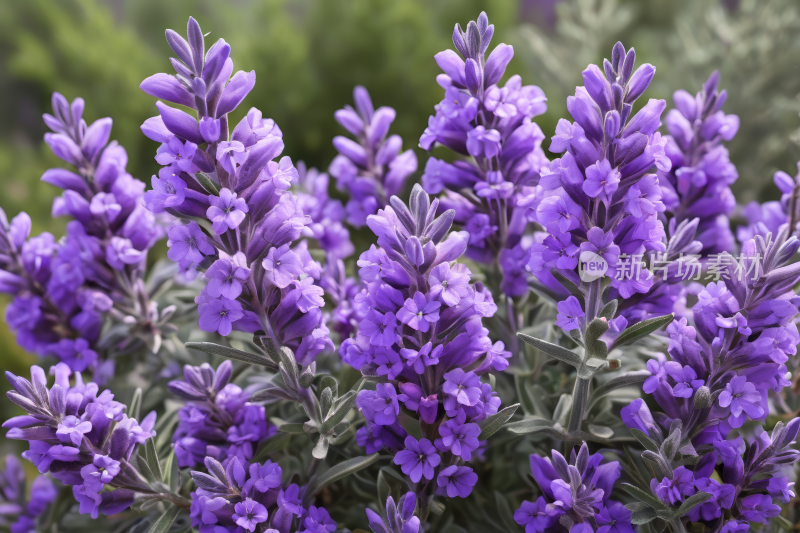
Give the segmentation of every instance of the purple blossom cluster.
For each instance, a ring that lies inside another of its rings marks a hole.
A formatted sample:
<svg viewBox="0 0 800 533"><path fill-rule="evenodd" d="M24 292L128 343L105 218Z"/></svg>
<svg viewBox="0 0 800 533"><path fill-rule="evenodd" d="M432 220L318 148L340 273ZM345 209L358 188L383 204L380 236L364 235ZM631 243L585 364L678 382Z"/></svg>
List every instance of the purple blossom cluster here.
<svg viewBox="0 0 800 533"><path fill-rule="evenodd" d="M527 533L538 533L557 530L560 525L571 532L632 533L631 518L632 513L622 503L609 499L615 483L619 478L622 470L618 461L604 462L601 453L590 455L587 444L583 443L577 453L572 449L569 463L556 449L551 452L552 459L534 454L530 456L531 474L543 493L535 502L525 501L513 516L516 523L524 527Z"/></svg>
<svg viewBox="0 0 800 533"><path fill-rule="evenodd" d="M681 279L676 275L689 256L698 252L703 244L693 239L700 221L670 219L666 233L662 217L665 210L659 178L652 170L668 173L673 164L665 151L667 140L657 131L666 102L652 99L634 114L633 105L649 86L656 68L647 63L635 70L635 51L617 43L613 49L611 61L604 60L603 68L591 64L583 73L584 84L567 101L567 107L575 122L560 119L550 146L550 151L563 154L542 170L536 193L529 197L527 216L545 228L531 247L527 267L536 277L535 286L559 299L557 325L566 331L583 330L599 313L606 301L617 300L619 316L609 320L610 335L617 335L629 325L647 318L671 313L682 289L674 284ZM670 267L662 269L663 275L653 275L655 258ZM566 287L575 285L584 297L581 303ZM651 270L642 261L649 258ZM606 280L609 288L602 292Z"/></svg>
<svg viewBox="0 0 800 533"><path fill-rule="evenodd" d="M19 460L13 455L6 455L4 469L0 474L0 527L13 533L29 533L37 531L37 521L44 513L52 502L56 499L57 491L50 478L45 475L38 475L32 483L30 495L26 493L25 473Z"/></svg>
<svg viewBox="0 0 800 533"><path fill-rule="evenodd" d="M529 197L534 194L540 172L547 168L548 160L540 146L544 136L538 125L530 120L546 111L546 98L539 86L523 86L519 75L511 76L502 87L498 85L514 52L511 46L501 43L485 58L495 29L483 12L476 21L471 21L464 32L457 23L453 33L453 43L457 51L449 50L438 53L434 58L444 73L437 77L437 82L445 91L445 97L436 107L420 140L420 147L429 151L438 143L469 159L451 163L432 157L428 159L422 179L423 188L430 194L444 193L439 208L455 210L455 221L469 233L468 258L485 264L499 263L503 276L501 288L506 295L516 297L526 295L528 288L525 260L532 242L530 235L526 235Z"/></svg>
<svg viewBox="0 0 800 533"><path fill-rule="evenodd" d="M365 226L368 217L387 205L389 198L401 192L407 178L417 170L418 161L412 149L402 152L402 138L398 135L388 135L390 127L396 116L395 110L390 107L381 107L375 110L368 91L362 86L355 86L353 93L355 108L348 105L336 112L334 116L337 122L349 132L356 140L343 136L333 138L333 145L339 153L330 164L329 172L337 181L337 189L349 192L350 198L345 206L346 221L356 227Z"/></svg>
<svg viewBox="0 0 800 533"><path fill-rule="evenodd" d="M371 509L367 507L366 512L370 527L374 533L418 533L420 530L420 519L414 513L417 502L416 495L412 492L408 492L398 499L397 505L391 496L387 497L385 519Z"/></svg>
<svg viewBox="0 0 800 533"><path fill-rule="evenodd" d="M721 110L727 98L727 90L718 91L719 73L714 71L695 97L684 90L678 90L672 95L676 108L668 111L665 122L669 134L666 138L665 153L671 162L671 169L658 171L658 180L667 215L676 218L678 222L698 218L697 238L703 245L703 254L710 254L733 250L735 243L729 224L728 216L734 209L736 202L730 186L738 177L736 167L730 162L728 150L721 142L733 140L739 128L739 116L726 114Z"/></svg>
<svg viewBox="0 0 800 533"><path fill-rule="evenodd" d="M344 259L350 257L355 251L348 229L344 225L346 213L341 201L330 198L328 194L329 178L327 174L318 172L315 168L307 169L301 161L298 165L299 180L296 189L298 203L302 211L310 216L312 222L303 230L303 236L315 240L320 249L325 252L325 260L318 283L328 297L333 307L330 317L331 329L343 339L349 337L354 331L361 318L357 313L353 300L362 288L359 281L347 275Z"/></svg>
<svg viewBox="0 0 800 533"><path fill-rule="evenodd" d="M339 349L343 360L367 376L382 378L374 390L362 390L355 401L368 423L357 431L357 441L370 453L385 448L395 453L395 462L416 486L415 494L430 496L437 490L449 497L467 497L477 481L477 474L463 464L478 453L480 429L478 423L498 411L500 400L488 384L481 382L480 376L491 370L504 370L508 365L509 354L500 341L493 345L481 321L493 315L497 309L488 290L479 282L471 284L469 269L455 261L465 252L469 238L466 232L448 234L455 214L451 209L436 217L439 200L432 201L419 185L414 185L408 207L398 197L391 197L389 206L368 217L367 223L378 238L378 246L373 246L359 257L359 276L366 287L355 299L363 314L356 336L345 340ZM422 438L410 436L400 424L400 402L419 420Z"/></svg>
<svg viewBox="0 0 800 533"><path fill-rule="evenodd" d="M275 426L267 421L264 406L249 402L251 391L245 390L230 382L232 367L230 361L225 361L215 370L205 363L198 367L188 365L184 367L184 381L170 381L168 387L173 393L189 401L178 413L178 423L173 436L175 454L179 467L193 467L203 462L208 456L226 465L235 456L244 464L251 460L259 443L275 433Z"/></svg>
<svg viewBox="0 0 800 533"><path fill-rule="evenodd" d="M169 257L188 273L204 269L207 284L197 298L201 330L227 335L234 329L250 332L262 331L276 347L287 346L294 350L300 364L309 364L319 352L332 347L321 311L323 290L314 281L320 277L320 264L313 260L303 244L292 246L312 220L302 210L297 198L289 190L299 175L288 156L275 161L284 149L281 129L254 108L229 132L228 114L237 108L255 85L255 71L234 73L229 44L220 38L206 53L202 30L192 17L187 24L187 39L168 29L167 40L177 58L170 59L176 75L157 74L143 81L140 88L152 96L196 110L196 117L157 101L159 116L146 120L141 129L150 139L162 143L155 158L164 167L152 179L153 190L146 194L147 207L154 212L165 211L182 220L169 230Z"/></svg>
<svg viewBox="0 0 800 533"><path fill-rule="evenodd" d="M114 373L114 360L99 361L96 345L106 316L134 325L131 331L148 341L155 352L159 350L147 336L158 335L158 327L173 311L165 309L160 317L156 303L150 301L142 279L148 251L163 234L156 219L143 205L144 184L126 172L127 154L116 142L109 142L112 118L100 119L88 126L83 118L84 100L78 97L70 104L60 93L53 93L53 115L45 114L44 121L53 132L45 134L45 141L56 156L75 167L75 172L64 168L48 169L40 179L65 190L53 203L53 216L70 216L66 236L58 242L49 232L30 238L31 218L22 212L9 223L3 212L0 216L0 291L15 295L6 312L6 320L17 333L18 343L27 350L60 359L75 371L94 370L100 382Z"/></svg>
<svg viewBox="0 0 800 533"><path fill-rule="evenodd" d="M679 424L680 434L692 436L682 449L686 454L705 447L713 449L696 464L681 466L664 473L665 478L651 480L652 492L667 504L678 505L698 490L712 494L712 498L696 509L689 519L713 522L720 519L722 509L730 509L736 519L761 522L781 511L771 498L779 498L786 502L794 496L786 475L789 465L797 460L800 454L787 448L796 438L800 419L792 420L785 428L780 422L770 436L760 427L756 428L755 439L747 446L738 430L749 420L763 423L769 414L769 397L790 384L786 363L796 352L800 338L795 322L800 301L793 288L800 280L800 264L790 262L800 246L797 237L788 237L788 225L783 225L777 235L757 236L743 243L739 261L727 255L721 281L710 283L698 293L690 321L683 317L667 327L669 358L653 359L646 364L652 375L643 384L644 392L651 395L662 411L651 414L643 400L636 400L621 411L622 421L660 443ZM722 462L721 485L711 477Z"/></svg>
<svg viewBox="0 0 800 533"><path fill-rule="evenodd" d="M332 533L337 529L337 525L324 508L304 504L303 499L305 488L294 484L282 486L283 472L279 465L268 460L264 463L249 463L234 456L225 466L210 456L203 460L208 473L192 471L191 475L198 489L192 493L191 515L193 527L204 533L240 533L244 531L264 533Z"/></svg>
<svg viewBox="0 0 800 533"><path fill-rule="evenodd" d="M97 518L99 514L112 515L130 507L137 493L156 493L136 469L134 450L156 434L153 430L156 419L155 411L146 415L140 423L125 414L126 406L114 400L114 395L108 390L101 391L95 382L84 383L80 372L72 372L66 363L59 363L50 369L55 378L54 384L48 388L46 373L38 366L31 366L31 381L6 371L6 376L14 390L7 392L8 398L28 413L8 420L2 426L9 429L6 438L29 441L29 450L22 454L24 458L32 462L42 474L46 473L72 487L74 496L80 505L80 513Z"/></svg>

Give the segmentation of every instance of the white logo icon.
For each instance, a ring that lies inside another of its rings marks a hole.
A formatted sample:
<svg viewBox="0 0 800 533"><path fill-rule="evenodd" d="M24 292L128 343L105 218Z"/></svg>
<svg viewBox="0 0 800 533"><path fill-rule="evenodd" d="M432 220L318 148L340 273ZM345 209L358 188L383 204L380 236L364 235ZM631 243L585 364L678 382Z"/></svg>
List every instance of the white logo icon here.
<svg viewBox="0 0 800 533"><path fill-rule="evenodd" d="M608 264L602 256L590 251L583 251L579 257L579 275L582 281L587 282L593 281L605 275L608 269Z"/></svg>

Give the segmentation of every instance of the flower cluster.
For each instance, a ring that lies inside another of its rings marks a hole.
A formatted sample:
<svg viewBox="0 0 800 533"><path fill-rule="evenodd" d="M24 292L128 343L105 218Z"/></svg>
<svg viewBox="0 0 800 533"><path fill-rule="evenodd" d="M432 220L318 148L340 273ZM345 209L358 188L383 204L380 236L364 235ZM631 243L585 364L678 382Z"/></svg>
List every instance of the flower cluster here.
<svg viewBox="0 0 800 533"><path fill-rule="evenodd" d="M533 194L542 168L546 168L548 161L540 146L545 136L532 118L546 112L546 99L542 90L535 86L523 86L520 76L511 76L502 87L498 85L514 52L511 46L501 43L485 58L494 30L485 13L481 13L477 21L471 21L464 32L457 23L453 33L453 43L458 53L449 49L435 55L436 62L444 72L436 80L446 93L420 139L420 147L429 151L437 143L471 159L449 163L433 157L428 159L422 179L424 190L432 195L445 191L440 207L455 210L455 221L469 233L468 257L479 262L491 264L498 261L503 274L502 291L510 297L525 296L528 288L524 259L531 244L530 236L526 236L527 222L527 198Z"/></svg>
<svg viewBox="0 0 800 533"><path fill-rule="evenodd" d="M80 506L80 512L96 518L100 512L107 515L117 514L131 505L137 492L150 493L155 492L137 470L134 449L156 434L153 430L156 419L155 411L143 417L141 424L125 415L126 406L114 400L114 395L108 390L101 391L95 382L84 383L80 372L73 373L65 363L59 363L50 369L56 382L48 389L45 371L37 366L31 367L31 381L6 371L6 376L14 389L6 394L9 399L29 414L8 419L2 426L8 429L6 438L28 441L30 449L23 453L23 457L32 462L42 474L49 472L51 476L73 487L73 493ZM74 375L74 383L70 383L70 375ZM108 486L118 490L106 490Z"/></svg>
<svg viewBox="0 0 800 533"><path fill-rule="evenodd" d="M7 455L5 461L4 469L0 475L0 527L8 530L12 533L30 533L37 530L37 520L55 499L57 495L57 491L51 480L45 475L37 476L31 486L30 499L26 491L25 474L17 457L13 455Z"/></svg>
<svg viewBox="0 0 800 533"><path fill-rule="evenodd" d="M572 532L587 531L633 533L630 520L633 513L619 502L610 499L612 488L621 475L621 467L618 461L604 462L600 453L590 455L587 444L583 443L577 453L572 449L569 463L556 449L551 452L552 459L533 454L529 457L532 475L544 494L534 502L525 501L514 515L515 521L525 528L526 533L539 533L551 530L559 524Z"/></svg>
<svg viewBox="0 0 800 533"><path fill-rule="evenodd" d="M656 298L646 304L641 302L644 295L659 293L653 274L641 266L643 256L651 251L678 254L687 246L694 249L689 223L671 223L672 239L680 242L667 247L663 224L658 215L665 210L657 175L650 173L654 166L663 173L670 170L671 162L665 153L666 140L657 131L666 102L652 99L633 115L632 106L648 87L655 73L655 67L647 63L634 71L635 53L618 42L613 49L611 62L605 59L603 69L591 64L582 72L585 86L577 88L575 94L567 99L567 107L575 122L560 119L549 150L564 154L542 170L537 192L530 197L528 216L546 229L542 240L532 245L528 265L542 289L564 300L559 306L559 323L565 330L580 329L597 317L604 304L601 289L604 277L609 280L608 301L618 299L620 315L610 322L611 333L618 333L647 314L669 314L676 297ZM561 282L575 285L586 296L583 307Z"/></svg>
<svg viewBox="0 0 800 533"><path fill-rule="evenodd" d="M264 464L241 461L236 456L224 466L212 457L206 457L204 463L209 474L192 470L191 475L198 488L192 495L191 514L193 526L201 531L228 532L232 533L246 531L264 533L332 533L337 529L337 525L324 508L304 504L304 489L294 483L282 488L283 471L279 465L268 460Z"/></svg>
<svg viewBox="0 0 800 533"><path fill-rule="evenodd" d="M273 345L292 347L302 365L310 363L318 353L332 345L322 318L323 290L313 282L320 276L320 265L312 259L304 245L292 247L310 221L289 189L299 174L288 157L273 161L284 149L281 129L254 107L229 133L228 114L235 110L255 85L255 72L234 72L228 44L221 38L205 53L203 33L192 17L187 26L188 41L169 29L166 39L178 58L171 59L176 75L157 74L143 81L140 87L150 95L195 109L197 118L157 101L159 116L146 120L141 129L150 139L162 143L155 158L164 167L152 179L153 190L146 194L147 207L154 212L166 211L189 223L178 223L169 230L169 257L185 271L204 270L208 282L197 299L201 330L227 335L234 329L251 332L264 331Z"/></svg>
<svg viewBox="0 0 800 533"><path fill-rule="evenodd" d="M408 492L400 497L396 505L392 496L388 497L386 503L386 518L384 519L370 508L366 508L366 512L370 527L374 533L418 533L420 529L420 519L414 513L417 501L416 495L412 492Z"/></svg>
<svg viewBox="0 0 800 533"><path fill-rule="evenodd" d="M356 141L343 136L334 137L333 144L340 154L330 163L329 172L337 181L338 189L347 191L351 197L345 207L347 223L357 227L365 226L369 215L386 206L389 198L401 192L407 178L417 170L417 159L413 150L402 151L402 138L396 134L387 137L390 127L396 116L395 110L390 107L381 107L375 110L369 94L363 86L356 86L353 93L355 109L348 105L336 112L334 116L339 124L356 137Z"/></svg>
<svg viewBox="0 0 800 533"><path fill-rule="evenodd" d="M692 309L693 327L685 317L668 326L670 360L651 359L647 365L652 375L643 383L644 392L651 395L662 411L652 415L643 400L637 400L622 410L621 416L626 425L642 432L649 439L660 444L665 434L683 436L681 453L690 456L703 447L714 447L698 463L677 466L667 461L660 463L664 479L651 481L652 491L666 504L677 505L699 490L713 495L693 514L697 520L712 521L720 518L720 509L732 509L735 516L750 521L761 521L780 512L778 506L771 504L773 496L789 501L791 492L785 476L781 477L781 466L796 462L800 453L785 449L796 437L800 421L795 419L784 428L782 423L777 425L771 438L759 427L747 453L745 443L737 432L748 420L763 421L769 416L769 391L777 393L790 384L786 363L796 352L800 339L795 322L800 301L792 289L800 280L800 265L789 263L800 246L797 237L788 237L788 225L783 225L777 235L757 236L743 244L739 263L731 258L725 263L722 280L710 283L697 294L698 301ZM718 462L722 463L722 485L711 479ZM774 479L768 483L762 474L769 474Z"/></svg>
<svg viewBox="0 0 800 533"><path fill-rule="evenodd" d="M500 401L489 385L481 382L479 376L491 370L505 370L510 356L500 341L493 346L481 319L493 316L497 309L488 290L480 283L470 284L470 271L462 264L454 263L465 251L468 241L467 232L448 234L455 214L450 209L437 218L438 199L432 202L419 185L414 185L408 207L396 197L390 198L390 206L367 218L367 224L378 237L378 247L373 246L361 255L359 275L366 287L355 300L365 313L355 337L344 341L340 349L343 360L366 375L386 378L373 390L361 390L356 401L368 424L358 430L357 439L371 453L384 447L395 452L395 462L416 486L416 494L432 495L437 486L450 497L469 495L478 477L462 462L471 460L479 447L480 421L497 412ZM419 439L407 434L399 422L400 402L418 418L423 437Z"/></svg>
<svg viewBox="0 0 800 533"><path fill-rule="evenodd" d="M670 135L666 136L665 152L672 164L670 170L659 169L658 180L666 213L676 218L678 222L699 218L698 240L703 243L703 254L709 254L732 250L735 244L727 216L733 211L736 201L729 186L739 177L736 168L730 161L728 150L720 143L732 140L739 128L739 116L726 114L721 110L727 98L727 90L718 91L719 73L715 71L704 84L702 90L694 97L684 90L678 90L672 95L676 108L668 111L665 122Z"/></svg>
<svg viewBox="0 0 800 533"><path fill-rule="evenodd" d="M9 224L4 214L0 215L1 290L15 296L7 311L7 322L17 331L18 341L25 349L44 355L55 356L76 371L95 370L99 380L114 374L114 360L99 364L96 344L106 315L130 325L132 334L144 340L156 352L160 343L159 326L169 318L175 308L165 309L160 316L156 303L150 301L142 279L148 251L163 234L154 216L145 208L142 200L145 184L126 173L127 153L115 142L109 143L112 118L100 119L88 126L83 118L84 101L79 97L70 104L60 93L54 93L52 100L54 115L44 114L44 121L53 132L45 134L45 140L55 155L75 167L76 172L63 168L48 169L41 179L65 190L53 203L53 216L72 216L65 238L57 242L49 232L30 238L31 220L27 214L21 212Z"/></svg>
<svg viewBox="0 0 800 533"><path fill-rule="evenodd" d="M206 456L226 464L235 456L245 463L251 460L259 443L275 432L275 427L266 420L264 406L248 402L251 393L230 382L232 367L230 361L225 361L215 370L205 363L198 367L187 365L183 368L185 381L170 381L168 387L173 393L190 402L178 411L179 421L173 437L176 458L180 467L192 467L202 463Z"/></svg>
<svg viewBox="0 0 800 533"><path fill-rule="evenodd" d="M353 299L361 289L359 281L346 275L345 259L353 254L355 247L351 241L349 232L343 224L346 217L345 210L340 200L330 199L328 194L329 176L313 168L307 169L301 161L298 165L299 180L296 188L298 203L304 213L310 215L311 223L303 230L303 236L314 239L321 250L325 251L325 258L318 285L323 288L334 308L330 318L331 329L343 339L349 337L354 331L361 317L356 314Z"/></svg>

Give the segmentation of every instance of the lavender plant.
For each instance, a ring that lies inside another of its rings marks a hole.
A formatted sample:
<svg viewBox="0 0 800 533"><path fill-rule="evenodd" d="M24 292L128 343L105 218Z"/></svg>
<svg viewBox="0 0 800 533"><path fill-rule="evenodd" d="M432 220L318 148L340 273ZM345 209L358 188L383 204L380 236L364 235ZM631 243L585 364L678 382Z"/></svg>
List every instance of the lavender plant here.
<svg viewBox="0 0 800 533"><path fill-rule="evenodd" d="M453 50L436 55L444 95L419 142L424 150L454 150L458 159L431 157L406 202L401 193L418 160L389 129L397 113L387 106L375 110L365 87L355 87L355 106L339 110L334 117L355 139L336 137L337 156L328 168L345 199L330 197L328 175L285 157L281 129L254 108L234 127L228 119L255 86L255 72L234 72L228 44L221 38L206 51L204 33L190 17L185 38L168 29L174 75L156 74L140 84L147 94L193 111L193 115L157 101L158 114L141 125L144 134L159 144L151 190L125 172L125 151L110 140L110 118L85 125L80 98L70 103L56 93L46 141L55 153L77 169L50 169L42 179L64 189L52 213L71 217L65 238L30 237L30 217L0 218L0 289L14 296L6 315L22 346L54 360L52 385L43 367L32 366L30 381L7 372L10 400L25 412L3 423L9 439L28 443L23 455L40 472L28 496L20 463L10 455L0 480L0 527L14 533L71 531L80 518L116 515L110 529L154 533L195 529L203 533L346 533L359 526L380 533L519 531L533 532L772 531L776 525L791 527L798 431L797 364L799 297L798 179L775 173L781 201L748 206L735 244L728 217L735 209L730 186L738 174L724 146L740 128L738 118L721 111L726 97L713 73L696 97L679 90L665 121L669 136L659 132L666 101L652 100L634 110L655 75L654 65L635 66L635 52L617 43L603 66L589 65L567 106L573 122L562 118L550 143L551 162L540 146L545 137L532 119L546 110L544 93L513 75L500 86L514 49L501 43L486 57L494 29L484 12L464 30L455 25ZM171 263L147 272L147 252L166 234ZM376 237L367 250L351 240L350 229L366 225ZM126 406L114 397L126 398L125 379L142 383ZM99 388L128 353L136 355L117 367L113 391ZM141 419L144 404L155 409Z"/></svg>

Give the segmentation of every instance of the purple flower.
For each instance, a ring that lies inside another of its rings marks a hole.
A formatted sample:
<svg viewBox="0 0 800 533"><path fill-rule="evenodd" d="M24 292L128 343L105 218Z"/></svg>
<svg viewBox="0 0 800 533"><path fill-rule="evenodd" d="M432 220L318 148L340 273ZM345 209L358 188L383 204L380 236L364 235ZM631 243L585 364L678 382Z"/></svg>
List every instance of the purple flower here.
<svg viewBox="0 0 800 533"><path fill-rule="evenodd" d="M774 477L769 480L767 488L768 492L774 497L778 498L785 503L789 503L795 496L795 492L791 488L796 484L793 482L789 482L787 477Z"/></svg>
<svg viewBox="0 0 800 533"><path fill-rule="evenodd" d="M477 157L483 156L490 159L496 156L500 152L501 137L500 132L494 129L486 129L484 126L480 125L467 133L467 138L466 143L467 149L472 156Z"/></svg>
<svg viewBox="0 0 800 533"><path fill-rule="evenodd" d="M408 475L413 483L418 483L422 477L429 480L433 479L436 467L440 464L441 459L432 443L427 439L423 438L418 441L413 436L407 436L404 442L406 449L402 450L395 455L394 463L400 466L404 474Z"/></svg>
<svg viewBox="0 0 800 533"><path fill-rule="evenodd" d="M729 520L724 525L720 531L720 533L745 533L750 531L750 525L747 521Z"/></svg>
<svg viewBox="0 0 800 533"><path fill-rule="evenodd" d="M235 511L232 518L237 525L248 531L254 532L258 524L266 521L268 517L267 509L259 503L248 498L243 501L235 504L234 509Z"/></svg>
<svg viewBox="0 0 800 533"><path fill-rule="evenodd" d="M302 499L299 487L297 484L292 484L284 490L283 489L279 492L278 499L278 506L288 511L297 516L301 516L304 510L302 504Z"/></svg>
<svg viewBox="0 0 800 533"><path fill-rule="evenodd" d="M718 400L720 407L729 408L730 414L728 421L732 427L737 428L741 427L747 419L745 414L752 419L758 419L764 415L764 409L758 404L761 400L761 395L756 389L755 385L747 381L746 376L736 376L726 385L725 389L720 394Z"/></svg>
<svg viewBox="0 0 800 533"><path fill-rule="evenodd" d="M159 147L155 158L158 163L165 166L174 165L181 171L191 174L200 170L194 165L193 160L197 151L197 145L188 141L184 143L177 136L172 136L168 141Z"/></svg>
<svg viewBox="0 0 800 533"><path fill-rule="evenodd" d="M560 508L546 502L545 498L541 496L535 502L523 501L521 507L514 512L514 519L516 523L525 528L525 533L543 533L557 522L559 516L565 514Z"/></svg>
<svg viewBox="0 0 800 533"><path fill-rule="evenodd" d="M285 244L278 248L271 248L262 263L267 278L271 283L280 288L285 288L298 276L303 273L303 265L300 259L294 251L290 250L289 244Z"/></svg>
<svg viewBox="0 0 800 533"><path fill-rule="evenodd" d="M223 297L230 300L237 298L242 292L243 283L247 280L250 274L250 270L247 265L247 261L245 255L241 252L237 252L232 258L221 252L220 258L209 267L204 276L210 280L207 286L208 295L214 298Z"/></svg>
<svg viewBox="0 0 800 533"><path fill-rule="evenodd" d="M546 227L549 232L555 234L568 232L578 228L583 216L583 211L580 206L576 203L562 189L542 200L537 208L536 215L539 222Z"/></svg>
<svg viewBox="0 0 800 533"><path fill-rule="evenodd" d="M466 423L466 414L461 408L455 418L451 419L439 426L440 439L436 439L434 445L440 450L444 452L449 451L456 456L460 456L463 460L467 461L471 459L472 453L479 445L478 437L480 434L480 428L477 424L471 423Z"/></svg>
<svg viewBox="0 0 800 533"><path fill-rule="evenodd" d="M659 187L657 178L653 175L647 175L629 189L625 196L626 200L626 210L633 216L640 219L664 210L664 206L661 202L661 192Z"/></svg>
<svg viewBox="0 0 800 533"><path fill-rule="evenodd" d="M760 494L754 494L744 497L741 501L741 508L743 517L750 522L758 522L764 524L768 523L768 519L777 516L781 513L781 508L772 502L771 496Z"/></svg>
<svg viewBox="0 0 800 533"><path fill-rule="evenodd" d="M153 189L144 193L144 200L147 207L151 212L158 213L163 212L165 209L182 205L185 199L185 190L187 186L186 182L182 179L173 171L173 167L164 167L159 172L159 177L152 176L151 183Z"/></svg>
<svg viewBox="0 0 800 533"><path fill-rule="evenodd" d="M254 463L249 466L250 478L247 483L254 487L257 491L263 493L280 486L282 478L282 470L279 465L268 460L263 464Z"/></svg>
<svg viewBox="0 0 800 533"><path fill-rule="evenodd" d="M67 444L71 443L75 446L80 446L83 439L83 435L92 430L92 424L88 421L81 421L76 417L72 415L68 415L58 424L58 428L56 434L61 441Z"/></svg>
<svg viewBox="0 0 800 533"><path fill-rule="evenodd" d="M445 381L442 387L443 392L448 396L449 403L446 399L445 408L448 410L456 410L456 404L467 406L473 406L481 399L480 378L473 372L465 372L461 368L456 368L445 374L444 377Z"/></svg>
<svg viewBox="0 0 800 533"><path fill-rule="evenodd" d="M222 298L210 300L200 311L199 327L204 331L211 332L217 332L224 336L230 335L232 328L232 323L242 318L244 315L241 304L237 301L221 297Z"/></svg>
<svg viewBox="0 0 800 533"><path fill-rule="evenodd" d="M669 360L664 366L667 373L676 383L672 390L675 397L686 398L691 398L696 390L706 383L702 380L697 379L697 374L692 367L688 366L683 367L678 363Z"/></svg>
<svg viewBox="0 0 800 533"><path fill-rule="evenodd" d="M635 533L631 523L632 512L619 502L607 502L612 504L602 508L595 516L598 526L597 533Z"/></svg>
<svg viewBox="0 0 800 533"><path fill-rule="evenodd" d="M427 342L419 351L406 348L400 349L400 355L407 360L407 365L413 367L416 373L421 375L425 372L425 368L439 363L439 357L443 350L443 345L437 345L434 349L431 342Z"/></svg>
<svg viewBox="0 0 800 533"><path fill-rule="evenodd" d="M215 251L214 247L209 243L206 235L197 223L192 221L187 225L177 225L172 227L168 232L169 238L168 242L169 250L167 254L170 259L175 262L184 261L188 261L192 263L199 263L208 255L213 255Z"/></svg>
<svg viewBox="0 0 800 533"><path fill-rule="evenodd" d="M440 488L444 488L448 497L452 498L457 497L465 498L471 494L473 488L477 482L478 477L471 468L463 466L451 465L441 471L437 478L437 483Z"/></svg>
<svg viewBox="0 0 800 533"><path fill-rule="evenodd" d="M649 435L660 434L660 430L656 424L650 411L643 399L636 399L627 406L622 408L620 414L623 422L628 428L637 429Z"/></svg>
<svg viewBox="0 0 800 533"><path fill-rule="evenodd" d="M207 215L212 223L212 228L217 235L221 235L229 229L234 230L244 221L246 214L249 210L248 206L243 198L237 198L237 194L226 188L222 188L218 196L210 195L209 200L211 205L207 210Z"/></svg>
<svg viewBox="0 0 800 533"><path fill-rule="evenodd" d="M574 296L571 296L564 301L558 303L557 308L558 312L555 325L561 328L566 332L582 328L585 322L585 315L578 299Z"/></svg>
<svg viewBox="0 0 800 533"><path fill-rule="evenodd" d="M383 346L388 347L395 343L397 336L396 328L397 324L394 313L390 312L384 315L372 308L365 318L359 325L360 333L369 337L370 343L375 346Z"/></svg>
<svg viewBox="0 0 800 533"><path fill-rule="evenodd" d="M602 160L586 168L586 180L583 184L583 191L590 197L597 198L608 206L611 199L619 186L620 174L618 170L612 168L607 158Z"/></svg>
<svg viewBox="0 0 800 533"><path fill-rule="evenodd" d="M120 473L120 462L107 456L99 455L94 456L93 463L85 466L81 470L81 476L88 487L98 493L102 491L104 486L112 481L114 477Z"/></svg>
<svg viewBox="0 0 800 533"><path fill-rule="evenodd" d="M337 528L337 523L332 519L327 511L324 508L311 505L300 521L306 529L300 533L325 533L323 532L333 533ZM271 533L269 529L264 533Z"/></svg>
<svg viewBox="0 0 800 533"><path fill-rule="evenodd" d="M469 273L452 269L449 264L445 263L435 266L431 271L429 279L430 283L430 293L433 298L440 297L444 304L450 306L455 306L460 302L462 297L466 296L468 290L469 278Z"/></svg>
<svg viewBox="0 0 800 533"><path fill-rule="evenodd" d="M659 484L655 479L651 480L651 489L656 496L660 498L663 502L673 505L679 504L684 498L692 495L695 491L694 481L692 472L681 465L673 471L673 479L666 478L665 476Z"/></svg>
<svg viewBox="0 0 800 533"><path fill-rule="evenodd" d="M367 419L372 422L379 425L392 425L399 414L399 408L397 392L392 384L376 384L376 391L362 391L357 398L357 405Z"/></svg>
<svg viewBox="0 0 800 533"><path fill-rule="evenodd" d="M397 317L402 323L406 324L416 331L427 332L430 328L430 324L437 322L439 319L439 309L442 305L437 301L427 301L425 295L417 291L412 298L406 300L404 306L397 313Z"/></svg>

